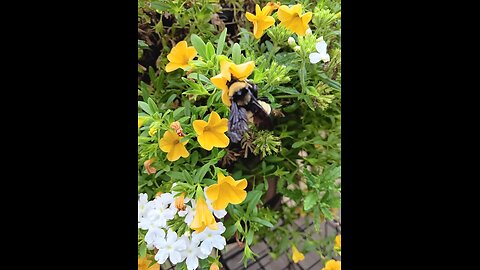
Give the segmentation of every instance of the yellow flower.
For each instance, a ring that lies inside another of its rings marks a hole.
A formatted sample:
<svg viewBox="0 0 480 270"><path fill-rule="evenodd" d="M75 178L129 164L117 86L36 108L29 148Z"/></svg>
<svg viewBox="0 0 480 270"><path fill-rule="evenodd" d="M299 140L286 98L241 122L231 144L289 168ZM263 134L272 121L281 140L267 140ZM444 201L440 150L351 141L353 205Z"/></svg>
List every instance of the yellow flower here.
<svg viewBox="0 0 480 270"><path fill-rule="evenodd" d="M265 30L272 26L275 22L275 19L271 16L269 16L273 10L273 6L266 5L262 10L258 4L256 6L256 15L251 14L253 13L247 12L246 15L246 19L253 23L254 29L253 27L253 32L256 39L260 39L263 34Z"/></svg>
<svg viewBox="0 0 480 270"><path fill-rule="evenodd" d="M151 137L152 137L157 133L158 129L154 127L152 127L148 130L150 131L148 132Z"/></svg>
<svg viewBox="0 0 480 270"><path fill-rule="evenodd" d="M284 26L288 29L294 32L300 36L304 36L306 32L309 27L308 24L312 18L312 12L308 12L302 15L301 14L302 8L301 4L297 4L290 8L285 5L280 6L278 12L278 17L281 22L280 25Z"/></svg>
<svg viewBox="0 0 480 270"><path fill-rule="evenodd" d="M269 15L274 11L272 10L277 10L280 6L281 5L280 2L273 3L275 2L272 1L268 3L267 2L266 7L269 7L270 9L268 13L266 14Z"/></svg>
<svg viewBox="0 0 480 270"><path fill-rule="evenodd" d="M185 41L180 41L176 46L172 48L171 52L167 55L167 58L170 62L166 65L165 69L167 72L171 72L181 67L184 71L189 65L189 61L193 60L193 59L197 54L197 52L193 46L189 47L187 47L187 42Z"/></svg>
<svg viewBox="0 0 480 270"><path fill-rule="evenodd" d="M297 263L305 258L304 254L298 251L298 250L294 244L292 247L292 249L293 253L292 258L295 264L296 263Z"/></svg>
<svg viewBox="0 0 480 270"><path fill-rule="evenodd" d="M219 229L218 228L218 227L214 217L213 216L211 211L209 210L204 198L200 195L197 200L196 208L194 218L190 226L191 229L196 231L198 233L202 232L207 227L208 227L213 230Z"/></svg>
<svg viewBox="0 0 480 270"><path fill-rule="evenodd" d="M210 79L214 85L222 90L222 100L225 105L231 106L231 101L230 103L227 83L232 80L232 76L239 80L245 80L253 71L255 67L255 62L251 61L241 64L237 65L233 63L223 59L220 63L220 67L221 73L215 76Z"/></svg>
<svg viewBox="0 0 480 270"><path fill-rule="evenodd" d="M334 249L336 250L340 250L341 248L341 235L337 235L335 239L335 244Z"/></svg>
<svg viewBox="0 0 480 270"><path fill-rule="evenodd" d="M150 165L153 163L154 159L152 158L150 159L149 159L144 162L144 166L146 170L148 175L156 173L156 168Z"/></svg>
<svg viewBox="0 0 480 270"><path fill-rule="evenodd" d="M147 267L151 264L152 261L151 258L143 257L138 257L138 270L158 270L160 269L160 265L157 263L153 264L151 267ZM150 255L149 257L151 257Z"/></svg>
<svg viewBox="0 0 480 270"><path fill-rule="evenodd" d="M240 180L236 181L230 176L225 177L222 173L218 172L218 183L213 185L209 186L206 192L207 197L212 201L212 205L213 209L217 210L221 210L226 208L229 203L234 204L238 204L244 201L248 193L244 190L247 186L247 182L245 178Z"/></svg>
<svg viewBox="0 0 480 270"><path fill-rule="evenodd" d="M174 131L170 130L169 130L164 133L163 137L159 142L160 149L164 152L168 153L166 158L170 161L175 161L179 159L181 157L187 158L189 155L189 153L185 147L185 146L188 142L188 140L184 141L186 142L180 143L181 136L180 138Z"/></svg>
<svg viewBox="0 0 480 270"><path fill-rule="evenodd" d="M138 130L141 126L142 128L142 126L144 122L144 118L138 118Z"/></svg>
<svg viewBox="0 0 480 270"><path fill-rule="evenodd" d="M207 150L212 150L214 147L223 148L227 147L230 141L228 137L224 134L228 129L228 118L221 118L217 113L213 111L209 117L208 123L202 120L197 120L193 121L193 125L194 129L197 134L197 138L199 143L201 147Z"/></svg>
<svg viewBox="0 0 480 270"><path fill-rule="evenodd" d="M340 261L330 260L325 264L325 267L321 270L341 270L341 263Z"/></svg>

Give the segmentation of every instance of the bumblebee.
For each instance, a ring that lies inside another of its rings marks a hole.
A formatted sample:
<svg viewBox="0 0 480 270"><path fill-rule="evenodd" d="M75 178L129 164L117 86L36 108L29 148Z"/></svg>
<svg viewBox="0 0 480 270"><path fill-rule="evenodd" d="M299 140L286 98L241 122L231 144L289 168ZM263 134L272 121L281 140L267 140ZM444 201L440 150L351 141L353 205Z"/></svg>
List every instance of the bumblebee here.
<svg viewBox="0 0 480 270"><path fill-rule="evenodd" d="M248 130L248 122L253 122L258 128L266 128L271 125L271 121L270 117L271 107L268 103L258 99L258 87L254 83L247 80L241 81L235 80L228 85L229 89L229 98L231 102L230 114L228 124L228 136L233 143L237 143L241 141L244 133Z"/></svg>

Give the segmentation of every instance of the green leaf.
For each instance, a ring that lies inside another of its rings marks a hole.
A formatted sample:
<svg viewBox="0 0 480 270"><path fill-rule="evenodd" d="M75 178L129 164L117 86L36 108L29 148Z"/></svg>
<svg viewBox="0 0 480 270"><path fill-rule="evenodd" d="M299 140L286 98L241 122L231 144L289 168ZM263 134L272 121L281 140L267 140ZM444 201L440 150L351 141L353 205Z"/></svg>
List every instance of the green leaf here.
<svg viewBox="0 0 480 270"><path fill-rule="evenodd" d="M209 59L213 59L213 58L215 55L215 50L212 43L210 42L208 42L206 46L206 58Z"/></svg>
<svg viewBox="0 0 480 270"><path fill-rule="evenodd" d="M274 226L273 224L269 222L258 217L255 217L251 218L251 221L261 224L270 228L273 228Z"/></svg>
<svg viewBox="0 0 480 270"><path fill-rule="evenodd" d="M317 201L318 197L316 193L317 192L310 192L306 197L304 201L304 210L307 211L311 209L311 208L317 204Z"/></svg>
<svg viewBox="0 0 480 270"><path fill-rule="evenodd" d="M192 78L198 80L199 80L207 84L212 84L210 80L205 75L197 73L190 73L188 76L188 78Z"/></svg>
<svg viewBox="0 0 480 270"><path fill-rule="evenodd" d="M236 224L231 224L233 225L227 226L226 230L223 235L226 239L227 239L231 238L237 230L236 226L234 225Z"/></svg>
<svg viewBox="0 0 480 270"><path fill-rule="evenodd" d="M254 231L250 229L247 234L246 237L246 242L249 246L252 243L254 234Z"/></svg>
<svg viewBox="0 0 480 270"><path fill-rule="evenodd" d="M173 113L174 120L175 119L179 118L178 117L185 109L184 107L180 107L176 109L175 110Z"/></svg>
<svg viewBox="0 0 480 270"><path fill-rule="evenodd" d="M147 114L152 115L153 113L150 108L148 104L147 103L142 101L138 101L138 105L141 109L147 113Z"/></svg>
<svg viewBox="0 0 480 270"><path fill-rule="evenodd" d="M207 59L206 52L206 46L204 42L198 35L194 34L192 34L191 37L191 42L194 47L200 56L204 58L205 59Z"/></svg>
<svg viewBox="0 0 480 270"><path fill-rule="evenodd" d="M142 243L139 248L139 252L141 257L145 257L146 255L147 248L145 242L142 242Z"/></svg>
<svg viewBox="0 0 480 270"><path fill-rule="evenodd" d="M297 141L299 142L294 142L296 143L292 144L292 148L298 148L306 144L306 142L304 141Z"/></svg>
<svg viewBox="0 0 480 270"><path fill-rule="evenodd" d="M169 106L173 101L176 97L177 96L176 94L172 94L172 96L171 94L165 103L166 106Z"/></svg>
<svg viewBox="0 0 480 270"><path fill-rule="evenodd" d="M232 48L232 59L235 64L241 64L241 49L239 44L235 42Z"/></svg>
<svg viewBox="0 0 480 270"><path fill-rule="evenodd" d="M155 113L155 112L159 112L158 107L153 100L153 98L152 100L149 96L148 101L149 108L151 109L151 111Z"/></svg>
<svg viewBox="0 0 480 270"><path fill-rule="evenodd" d="M223 51L224 43L225 45L225 40L227 32L227 28L225 28L220 35L220 36L217 42L217 46L216 53L217 55L221 55Z"/></svg>
<svg viewBox="0 0 480 270"><path fill-rule="evenodd" d="M324 207L319 208L321 209L321 211L325 216L328 220L333 220L334 217L333 216L329 209L330 208Z"/></svg>
<svg viewBox="0 0 480 270"><path fill-rule="evenodd" d="M260 199L263 194L261 191L257 190L253 190L248 193L247 197L250 196L250 198L248 204L246 214L251 213L256 206L260 200Z"/></svg>
<svg viewBox="0 0 480 270"><path fill-rule="evenodd" d="M194 177L195 183L197 183L201 182L205 175L209 170L211 165L210 163L207 163L201 167L197 172Z"/></svg>

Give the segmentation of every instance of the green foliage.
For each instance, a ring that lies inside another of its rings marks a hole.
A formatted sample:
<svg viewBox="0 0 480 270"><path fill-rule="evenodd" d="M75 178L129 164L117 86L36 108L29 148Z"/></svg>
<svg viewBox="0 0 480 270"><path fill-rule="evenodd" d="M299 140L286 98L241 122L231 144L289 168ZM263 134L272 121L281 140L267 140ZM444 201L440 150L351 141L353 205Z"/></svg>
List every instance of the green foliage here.
<svg viewBox="0 0 480 270"><path fill-rule="evenodd" d="M301 1L304 12L312 11L314 15L310 24L312 35L298 36L280 25L275 12L276 24L268 29L259 41L251 33L253 25L245 19L245 12L255 12L247 1L175 0L138 0L138 117L142 124L138 130L138 192L147 194L151 199L159 192L180 192L193 199L198 191L217 182L218 171L237 180L245 178L248 182L246 199L241 204L227 206L228 215L223 221L227 231L222 235L228 240L244 242L243 261L245 265L256 256L250 249L260 239L266 239L273 249L270 255L277 256L289 251L293 242L303 252L316 252L325 257L332 257L331 246L333 239L316 240L307 232L299 232L293 224L301 217L314 222L316 230L323 219L334 219L335 212L341 205L341 154L341 9L339 0ZM195 120L207 120L213 110L223 118L229 118L230 110L221 100L222 91L213 85L209 79L220 73L220 61L227 58L237 64L255 60L255 69L249 79L258 85L258 98L267 98L272 108L271 117L273 125L270 131L251 126L238 147L217 148L207 151L200 146L193 124ZM158 143L175 120L181 124L189 156L170 162ZM167 56L175 45L184 40L199 53L186 70L179 69L167 73L164 68L169 62ZM315 46L321 36L326 43L330 61L311 64L309 54L317 51ZM168 223L179 235L191 231L179 216ZM139 229L138 243L140 256L154 253L145 247L144 239L145 231ZM282 196L282 201L275 208L269 204L272 192ZM156 173L148 174L143 162L153 158L152 167L156 168ZM208 269L215 258L200 260L201 269ZM233 14L224 22L219 15L222 10ZM178 263L175 269L186 269L185 263ZM289 36L295 40L294 44L288 45ZM288 1L281 4L294 4L298 1ZM262 7L268 1L257 1ZM227 30L225 23L234 27Z"/></svg>

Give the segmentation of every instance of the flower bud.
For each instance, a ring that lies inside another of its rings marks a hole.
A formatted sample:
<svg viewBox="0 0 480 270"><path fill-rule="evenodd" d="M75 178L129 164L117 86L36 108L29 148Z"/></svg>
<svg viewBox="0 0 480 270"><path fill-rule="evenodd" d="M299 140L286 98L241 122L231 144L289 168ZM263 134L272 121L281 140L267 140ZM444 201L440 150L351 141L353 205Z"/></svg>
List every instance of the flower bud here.
<svg viewBox="0 0 480 270"><path fill-rule="evenodd" d="M309 27L306 31L305 35L308 36L312 34L312 31Z"/></svg>
<svg viewBox="0 0 480 270"><path fill-rule="evenodd" d="M212 263L211 267L210 265L210 270L219 270L219 266L215 263Z"/></svg>
<svg viewBox="0 0 480 270"><path fill-rule="evenodd" d="M289 37L288 40L288 44L291 45L295 44L295 39L293 37Z"/></svg>
<svg viewBox="0 0 480 270"><path fill-rule="evenodd" d="M153 158L148 160L147 159L144 163L144 166L146 170L148 175L156 173L156 168L152 167L151 164L152 164L154 160Z"/></svg>
<svg viewBox="0 0 480 270"><path fill-rule="evenodd" d="M294 47L294 51L298 52L299 50L300 52L301 47L300 49L300 45L299 47L298 45Z"/></svg>

